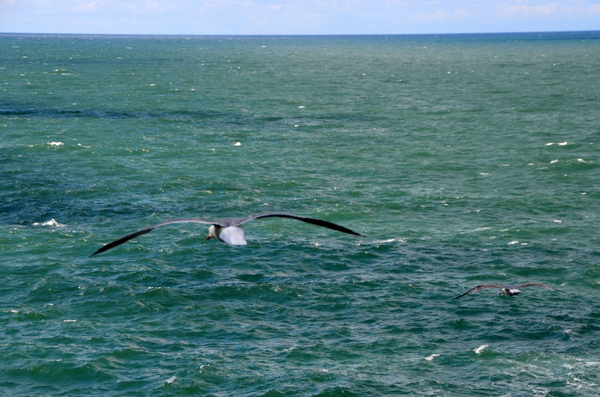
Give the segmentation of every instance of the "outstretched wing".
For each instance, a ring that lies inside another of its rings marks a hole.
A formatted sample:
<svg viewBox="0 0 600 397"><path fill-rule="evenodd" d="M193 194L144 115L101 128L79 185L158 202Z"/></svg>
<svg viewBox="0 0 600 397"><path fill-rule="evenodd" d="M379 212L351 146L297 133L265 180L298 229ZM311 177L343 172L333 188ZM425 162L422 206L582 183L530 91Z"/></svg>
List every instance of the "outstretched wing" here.
<svg viewBox="0 0 600 397"><path fill-rule="evenodd" d="M284 213L265 213L253 215L240 219L236 219L237 226L252 220L270 217L277 217L294 219L298 220L315 225L324 227L345 233L359 236L364 237L364 236L347 228L328 221L312 218L300 216L293 215Z"/></svg>
<svg viewBox="0 0 600 397"><path fill-rule="evenodd" d="M476 287L475 287L468 291L452 299L454 300L458 299L470 293L478 291L483 289L490 288L504 288L503 286L495 284L483 284L485 285L480 285Z"/></svg>
<svg viewBox="0 0 600 397"><path fill-rule="evenodd" d="M541 283L531 282L527 283L524 283L520 285L521 288L533 286L538 286L554 290L561 292L565 292L564 291L548 286Z"/></svg>
<svg viewBox="0 0 600 397"><path fill-rule="evenodd" d="M191 223L214 224L219 224L219 221L211 221L200 218L180 218L182 219L177 219L165 221L160 223L135 232L127 235L105 245L92 254L91 256L93 256L108 250L122 244L139 236L146 234L159 227L170 224L181 223Z"/></svg>

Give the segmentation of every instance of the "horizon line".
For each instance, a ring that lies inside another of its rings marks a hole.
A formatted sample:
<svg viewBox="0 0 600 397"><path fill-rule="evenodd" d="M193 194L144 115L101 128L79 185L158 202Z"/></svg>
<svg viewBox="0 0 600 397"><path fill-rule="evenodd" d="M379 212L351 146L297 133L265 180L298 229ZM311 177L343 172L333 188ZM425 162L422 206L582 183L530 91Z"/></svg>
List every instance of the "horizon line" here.
<svg viewBox="0 0 600 397"><path fill-rule="evenodd" d="M323 34L315 33L279 34L275 33L265 34L228 34L176 33L82 33L38 32L0 32L0 35L38 35L61 36L146 36L179 37L191 36L202 37L320 37L329 37L344 36L348 37L355 36L427 36L450 35L483 35L488 34L492 35L519 34L540 34L573 33L592 33L596 32L600 33L600 29L596 30L566 30L512 31L453 32L437 33L321 33Z"/></svg>

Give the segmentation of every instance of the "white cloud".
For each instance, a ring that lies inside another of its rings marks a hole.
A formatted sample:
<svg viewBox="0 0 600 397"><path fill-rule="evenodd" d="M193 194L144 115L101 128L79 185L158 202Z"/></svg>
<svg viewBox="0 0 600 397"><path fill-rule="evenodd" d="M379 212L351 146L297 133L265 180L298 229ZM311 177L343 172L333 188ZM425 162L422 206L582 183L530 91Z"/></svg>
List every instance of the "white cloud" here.
<svg viewBox="0 0 600 397"><path fill-rule="evenodd" d="M226 10L238 13L240 9L251 9L256 8L257 4L253 1L249 0L213 0L204 2L199 8L203 10L220 10L218 11Z"/></svg>
<svg viewBox="0 0 600 397"><path fill-rule="evenodd" d="M15 5L16 4L16 0L3 0L1 1L0 2L0 8L3 8Z"/></svg>
<svg viewBox="0 0 600 397"><path fill-rule="evenodd" d="M506 15L511 16L525 17L534 16L538 16L557 15L559 11L560 7L559 3L553 2L555 3L551 3L529 6L531 5L520 5L522 4L508 5L503 7L499 13L499 15L504 16Z"/></svg>
<svg viewBox="0 0 600 397"><path fill-rule="evenodd" d="M94 12L99 10L99 9L103 7L104 3L100 1L92 1L90 2L81 4L76 7L76 10L84 12Z"/></svg>
<svg viewBox="0 0 600 397"><path fill-rule="evenodd" d="M569 7L569 11L573 13L587 15L600 15L600 3L587 4L587 1L573 1L574 5Z"/></svg>
<svg viewBox="0 0 600 397"><path fill-rule="evenodd" d="M441 9L437 9L434 11L429 13L425 13L415 14L414 17L416 20L436 22L445 21L458 21L463 20L469 18L472 14L468 11L464 9L448 10Z"/></svg>

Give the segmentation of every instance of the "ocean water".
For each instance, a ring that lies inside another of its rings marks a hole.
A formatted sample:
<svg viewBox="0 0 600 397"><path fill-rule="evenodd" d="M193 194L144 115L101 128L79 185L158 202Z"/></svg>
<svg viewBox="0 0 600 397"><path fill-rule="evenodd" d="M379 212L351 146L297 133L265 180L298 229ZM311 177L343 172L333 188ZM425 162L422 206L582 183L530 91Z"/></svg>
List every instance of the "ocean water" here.
<svg viewBox="0 0 600 397"><path fill-rule="evenodd" d="M184 395L226 396L594 396L600 394L600 255L598 235L600 208L600 32L417 36L210 37L0 35L0 395L113 396ZM248 246L234 247L206 238L207 225L183 224L166 226L92 258L97 248L123 235L168 219L186 217L218 218L244 216L265 211L278 211L330 220L365 235L357 237L287 219L264 219L246 223ZM514 284L531 281L544 283L565 292L531 287L517 297L499 296L497 289L486 289L452 301L455 296L483 283Z"/></svg>

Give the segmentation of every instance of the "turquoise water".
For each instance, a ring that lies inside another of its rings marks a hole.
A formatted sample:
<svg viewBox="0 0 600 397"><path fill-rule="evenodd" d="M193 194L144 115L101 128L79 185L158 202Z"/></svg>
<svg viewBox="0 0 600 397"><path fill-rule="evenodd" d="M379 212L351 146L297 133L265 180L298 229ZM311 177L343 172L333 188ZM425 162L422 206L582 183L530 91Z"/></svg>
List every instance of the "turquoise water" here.
<svg viewBox="0 0 600 397"><path fill-rule="evenodd" d="M600 32L576 33L430 36L190 37L0 35L0 266L4 281L0 286L0 395L391 396L594 396L600 394L600 256L598 234L600 215ZM90 259L96 249L125 234L168 219L184 217L216 218L242 216L265 211L281 211L333 221L367 236L361 238L287 219L261 219L246 224L247 247L234 247L205 238L207 226L194 224L169 225ZM482 283L514 284L529 281L541 282L566 292L529 287L518 297L498 296L498 290L484 290L453 301L458 294Z"/></svg>

